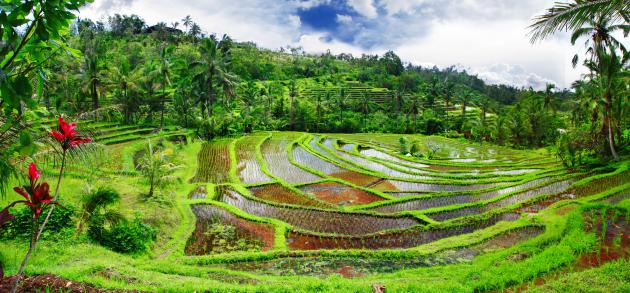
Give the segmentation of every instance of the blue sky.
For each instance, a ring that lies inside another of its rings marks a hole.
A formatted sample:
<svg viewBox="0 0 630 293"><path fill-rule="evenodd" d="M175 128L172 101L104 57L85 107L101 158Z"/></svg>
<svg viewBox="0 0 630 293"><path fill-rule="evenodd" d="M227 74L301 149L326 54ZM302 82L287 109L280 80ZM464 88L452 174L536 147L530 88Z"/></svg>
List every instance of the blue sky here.
<svg viewBox="0 0 630 293"><path fill-rule="evenodd" d="M453 65L477 74L489 83L500 83L541 88L549 81L563 87L569 86L583 71L571 69L571 57L577 52L583 52L583 47L571 47L567 34L562 34L538 44L530 44L527 35L527 27L532 17L543 12L552 2L546 0L294 0L101 0L95 0L93 4L81 10L80 16L98 19L115 13L140 15L150 24L162 21L170 23L180 20L188 14L208 33L227 34L240 41L253 41L263 47L274 49L287 46L300 47L310 53L324 52L360 54L364 53L381 54L388 50L394 50L406 62L427 66L447 67Z"/></svg>

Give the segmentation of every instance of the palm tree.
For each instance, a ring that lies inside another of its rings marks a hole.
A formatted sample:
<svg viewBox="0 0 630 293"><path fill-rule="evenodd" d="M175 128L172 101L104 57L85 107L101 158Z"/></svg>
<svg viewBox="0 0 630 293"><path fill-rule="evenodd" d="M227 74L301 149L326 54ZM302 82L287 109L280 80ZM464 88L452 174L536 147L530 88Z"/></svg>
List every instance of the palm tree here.
<svg viewBox="0 0 630 293"><path fill-rule="evenodd" d="M241 113L244 126L242 130L246 133L252 132L253 127L254 115L253 115L256 110L259 99L259 90L255 83L250 81L246 85L243 90L243 94L240 95L240 100L242 104Z"/></svg>
<svg viewBox="0 0 630 293"><path fill-rule="evenodd" d="M295 80L294 79L289 83L289 87L290 107L290 125L292 130L294 129L295 117L295 98L297 97L298 93L297 85Z"/></svg>
<svg viewBox="0 0 630 293"><path fill-rule="evenodd" d="M620 0L576 1L569 3L557 3L544 14L536 17L531 27L531 41L535 42L546 38L559 31L573 31L571 41L573 45L580 37L589 36L587 47L591 43L587 51L591 56L590 71L609 75L605 77L601 77L602 81L601 97L605 106L602 115L602 134L607 133L610 152L617 161L618 156L615 150L613 136L615 128L612 118L613 95L609 86L612 82L615 65L612 65L613 61L626 59L627 52L623 44L610 35L613 31L623 30L625 36L630 30L629 21L630 1ZM622 50L623 58L616 57L616 49ZM574 66L579 61L575 56L573 60Z"/></svg>
<svg viewBox="0 0 630 293"><path fill-rule="evenodd" d="M396 116L397 118L400 117L400 113L402 109L402 107L404 103L404 96L405 92L403 88L401 87L397 88L395 93L396 111Z"/></svg>
<svg viewBox="0 0 630 293"><path fill-rule="evenodd" d="M367 119L368 114L369 114L371 98L367 90L364 90L364 91L361 97L360 102L361 111L363 115L362 123L364 128L366 127Z"/></svg>
<svg viewBox="0 0 630 293"><path fill-rule="evenodd" d="M329 100L330 98L330 92L327 91L325 95L327 96L323 99L321 93L317 95L316 106L317 118L316 127L316 131L319 132L320 131L319 126L322 122L323 102Z"/></svg>
<svg viewBox="0 0 630 293"><path fill-rule="evenodd" d="M113 89L116 94L115 99L117 103L121 105L123 112L125 123L130 123L132 113L137 109L138 103L137 99L132 92L137 88L137 84L141 77L140 76L139 71L131 71L130 65L127 58L123 58L118 66L112 66L109 70L108 74L109 78L108 83Z"/></svg>
<svg viewBox="0 0 630 293"><path fill-rule="evenodd" d="M91 97L92 105L92 110L97 110L99 107L99 88L102 82L100 75L100 68L99 57L93 49L87 49L84 53L84 69L82 74L85 81L88 87L88 91Z"/></svg>
<svg viewBox="0 0 630 293"><path fill-rule="evenodd" d="M446 81L445 83L444 90L445 110L446 111L450 110L449 109L449 105L452 100L452 99L454 92L454 88L455 84L451 82Z"/></svg>
<svg viewBox="0 0 630 293"><path fill-rule="evenodd" d="M173 106L175 111L184 121L184 127L188 127L188 117L192 114L191 111L194 106L193 100L191 99L192 93L192 88L190 82L190 78L184 78L186 79L181 79L181 81L177 87L175 93L173 97Z"/></svg>
<svg viewBox="0 0 630 293"><path fill-rule="evenodd" d="M544 103L543 107L546 109L550 107L553 109L553 105L552 104L554 95L553 90L554 88L555 90L555 85L553 84L549 84L549 82L546 86L544 97Z"/></svg>
<svg viewBox="0 0 630 293"><path fill-rule="evenodd" d="M413 126L414 132L417 127L417 116L419 113L419 109L421 106L421 97L416 95L412 95L409 100L409 103L407 113L407 117L409 121L409 116L410 114L413 118Z"/></svg>
<svg viewBox="0 0 630 293"><path fill-rule="evenodd" d="M486 123L486 116L487 112L492 106L492 100L490 99L486 96L481 96L477 102L477 105L480 107L481 111L480 115L481 119L481 122L485 127Z"/></svg>
<svg viewBox="0 0 630 293"><path fill-rule="evenodd" d="M464 89L462 90L461 90L459 95L457 98L460 104L461 110L461 116L464 117L466 113L466 109L469 104L470 104L474 97L474 95L470 90Z"/></svg>
<svg viewBox="0 0 630 293"><path fill-rule="evenodd" d="M174 50L174 46L163 46L160 53L159 63L159 67L158 71L159 71L161 79L162 94L160 98L161 102L161 107L160 129L164 128L164 120L165 102L167 94L166 91L166 87L171 85L170 76L170 69L172 65L169 57Z"/></svg>
<svg viewBox="0 0 630 293"><path fill-rule="evenodd" d="M269 120L272 116L273 101L274 95L274 85L271 83L267 83L266 85L265 83L264 93L264 97L266 97L266 112Z"/></svg>
<svg viewBox="0 0 630 293"><path fill-rule="evenodd" d="M145 177L150 186L150 189L147 195L148 197L152 197L156 188L162 187L169 183L175 182L178 178L172 174L181 167L173 163L172 153L167 150L155 150L153 147L151 142L149 140L145 155L141 159L137 167Z"/></svg>
<svg viewBox="0 0 630 293"><path fill-rule="evenodd" d="M339 91L338 95L336 97L336 101L337 107L339 111L340 122L343 126L344 117L343 116L344 109L348 100L349 95L346 93L346 89L342 87Z"/></svg>
<svg viewBox="0 0 630 293"><path fill-rule="evenodd" d="M628 22L628 11L630 11L630 2L623 0L601 0L593 1L575 0L572 2L556 2L553 7L549 8L545 14L537 16L533 19L534 23L529 26L530 30L530 41L533 43L547 38L560 31L574 32L581 28L588 22L599 17L606 19L612 22Z"/></svg>
<svg viewBox="0 0 630 293"><path fill-rule="evenodd" d="M193 41L194 44L197 38L201 33L201 28L198 24L193 22L190 28L189 34Z"/></svg>
<svg viewBox="0 0 630 293"><path fill-rule="evenodd" d="M154 110L157 111L154 100L155 94L159 87L159 83L156 82L160 77L159 65L154 61L147 62L139 69L142 76L139 81L138 84L141 91L145 97L144 102L148 102L151 109L148 113L147 120L152 121L153 117Z"/></svg>
<svg viewBox="0 0 630 293"><path fill-rule="evenodd" d="M591 68L591 70L595 70L598 74L598 79L596 80L601 97L602 95L601 104L603 105L601 113L602 119L602 127L600 133L601 134L607 137L611 154L615 160L620 160L614 146L614 134L617 126L614 120L613 108L614 106L615 94L614 89L617 81L620 77L621 72L628 60L621 60L613 50L611 54L599 53L599 60L598 64L591 63L591 66L596 68Z"/></svg>
<svg viewBox="0 0 630 293"><path fill-rule="evenodd" d="M208 117L212 116L213 107L216 100L216 87L222 87L226 96L233 96L233 88L236 77L227 70L230 62L229 54L222 54L219 48L221 44L212 38L207 38L202 40L200 47L201 60L192 64L193 68L196 68L200 71L195 75L195 79L199 82L205 90L206 98L204 104Z"/></svg>
<svg viewBox="0 0 630 293"><path fill-rule="evenodd" d="M188 32L188 28L193 24L193 21L190 15L188 15L182 19L182 23L186 29L186 32Z"/></svg>

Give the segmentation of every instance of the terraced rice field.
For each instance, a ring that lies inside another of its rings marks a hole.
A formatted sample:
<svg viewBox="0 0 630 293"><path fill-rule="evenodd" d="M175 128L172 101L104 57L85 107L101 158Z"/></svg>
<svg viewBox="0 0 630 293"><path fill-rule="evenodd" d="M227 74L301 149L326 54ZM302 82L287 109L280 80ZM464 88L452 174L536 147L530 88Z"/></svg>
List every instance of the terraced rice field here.
<svg viewBox="0 0 630 293"><path fill-rule="evenodd" d="M627 162L619 167L577 171L564 169L556 159L542 151L528 152L487 145L482 146L444 138L414 136L438 152L430 159L399 154L397 144L401 135L321 134L274 132L253 134L242 138L208 143L201 149L195 182L217 186L211 198L204 197L205 188L194 190L191 198L202 199L205 203L193 203L192 207L197 219L195 229L186 246L186 252L191 255L203 255L211 267L260 275L289 276L296 275L322 277L339 274L347 278L363 277L409 269L428 268L472 262L484 255L514 250L540 238L558 237L551 223L540 219L537 215L547 213L550 207L563 206L565 210L575 209L574 201L618 203L629 198L630 176ZM219 249L211 230L218 225L233 226L235 239L227 240L242 244ZM213 258L217 248L222 253L246 250L249 256L234 255L228 263L221 258Z"/></svg>

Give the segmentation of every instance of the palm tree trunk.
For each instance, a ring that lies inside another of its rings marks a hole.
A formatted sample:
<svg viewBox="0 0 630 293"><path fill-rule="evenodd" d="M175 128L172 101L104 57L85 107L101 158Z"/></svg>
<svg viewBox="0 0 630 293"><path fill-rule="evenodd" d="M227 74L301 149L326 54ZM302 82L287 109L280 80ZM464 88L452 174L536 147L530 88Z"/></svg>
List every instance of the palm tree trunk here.
<svg viewBox="0 0 630 293"><path fill-rule="evenodd" d="M92 103L92 106L93 110L97 110L99 107L98 95L96 81L93 80L91 84Z"/></svg>
<svg viewBox="0 0 630 293"><path fill-rule="evenodd" d="M164 86L162 90L161 105L161 115L160 128L161 130L164 126L164 120L165 96L165 91Z"/></svg>
<svg viewBox="0 0 630 293"><path fill-rule="evenodd" d="M208 96L207 100L208 100L206 108L208 114L208 118L212 116L213 107L214 99L213 79L213 72L210 72L208 82Z"/></svg>

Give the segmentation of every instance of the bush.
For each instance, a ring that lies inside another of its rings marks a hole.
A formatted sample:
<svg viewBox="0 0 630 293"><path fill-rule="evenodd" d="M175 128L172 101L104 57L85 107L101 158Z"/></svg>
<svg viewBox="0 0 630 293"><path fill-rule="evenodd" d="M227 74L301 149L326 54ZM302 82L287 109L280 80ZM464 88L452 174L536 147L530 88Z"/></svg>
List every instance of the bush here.
<svg viewBox="0 0 630 293"><path fill-rule="evenodd" d="M92 219L88 229L88 233L89 237L102 245L111 249L114 251L124 253L136 253L146 251L156 238L156 230L151 226L143 223L137 218L132 221L128 221L124 220L117 223L113 224L108 228L104 227L105 217L99 216Z"/></svg>
<svg viewBox="0 0 630 293"><path fill-rule="evenodd" d="M588 129L584 128L579 128L575 129L572 129L561 134L556 143L556 156L561 159L564 165L569 168L574 168L579 166L590 160L589 157L593 157L596 153L594 149L596 145L590 135Z"/></svg>
<svg viewBox="0 0 630 293"><path fill-rule="evenodd" d="M0 229L0 238L5 239L17 239L15 238L29 239L31 235L32 223L32 210L28 207L23 207L18 209L14 209L10 212L15 216L14 220L8 223ZM74 224L71 217L75 214L75 209L73 206L65 205L62 207L56 207L53 211L42 234L42 238L46 238L50 235L58 233L67 228L74 228ZM41 224L43 222L50 208L50 205L42 210L42 215L39 220Z"/></svg>

